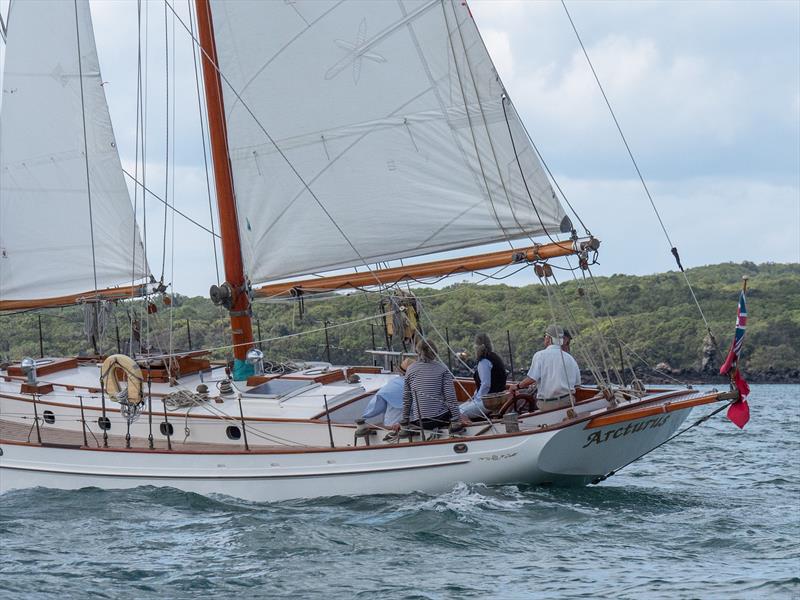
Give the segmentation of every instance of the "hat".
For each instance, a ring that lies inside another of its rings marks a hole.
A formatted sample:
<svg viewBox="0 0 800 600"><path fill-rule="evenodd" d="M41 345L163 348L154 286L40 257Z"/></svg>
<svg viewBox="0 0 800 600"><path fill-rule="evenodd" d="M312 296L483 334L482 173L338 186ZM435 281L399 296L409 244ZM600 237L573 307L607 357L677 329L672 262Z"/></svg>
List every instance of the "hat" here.
<svg viewBox="0 0 800 600"><path fill-rule="evenodd" d="M407 357L401 362L399 366L399 370L403 373L407 371L410 366L416 362L416 359L412 357Z"/></svg>
<svg viewBox="0 0 800 600"><path fill-rule="evenodd" d="M545 330L545 335L550 337L553 341L557 343L561 343L563 337L565 332L564 332L563 328L557 325L553 324L548 326Z"/></svg>

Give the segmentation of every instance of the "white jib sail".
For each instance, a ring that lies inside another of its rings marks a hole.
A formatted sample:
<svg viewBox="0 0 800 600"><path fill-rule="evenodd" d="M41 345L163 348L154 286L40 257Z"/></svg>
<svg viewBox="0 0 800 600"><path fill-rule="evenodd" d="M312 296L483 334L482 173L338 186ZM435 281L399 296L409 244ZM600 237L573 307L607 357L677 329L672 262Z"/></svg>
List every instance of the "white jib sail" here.
<svg viewBox="0 0 800 600"><path fill-rule="evenodd" d="M149 273L121 166L101 78L88 0L40 0L33 2L13 2L9 20L2 102L0 109L0 300L39 299L58 297L127 284ZM83 115L84 115L89 174L87 181Z"/></svg>
<svg viewBox="0 0 800 600"><path fill-rule="evenodd" d="M258 282L362 264L361 258L375 262L570 230L570 226L488 55L467 6L459 1L444 0L239 2L212 1L212 13L221 72L231 85L223 83L229 142L245 266L251 281ZM317 196L319 204L266 137L262 125Z"/></svg>

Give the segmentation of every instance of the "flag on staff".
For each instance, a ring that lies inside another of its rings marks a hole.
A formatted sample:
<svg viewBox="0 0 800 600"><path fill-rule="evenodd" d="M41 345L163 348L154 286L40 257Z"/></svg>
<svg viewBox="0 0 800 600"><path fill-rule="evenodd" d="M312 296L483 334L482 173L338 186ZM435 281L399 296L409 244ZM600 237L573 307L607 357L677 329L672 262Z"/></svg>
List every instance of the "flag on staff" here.
<svg viewBox="0 0 800 600"><path fill-rule="evenodd" d="M730 375L732 382L738 390L741 399L730 406L727 413L728 418L741 429L749 421L749 408L746 398L750 391L749 386L742 376L738 368L738 363L746 329L747 318L746 295L746 279L739 298L736 326L734 338L726 360L720 369L720 374Z"/></svg>

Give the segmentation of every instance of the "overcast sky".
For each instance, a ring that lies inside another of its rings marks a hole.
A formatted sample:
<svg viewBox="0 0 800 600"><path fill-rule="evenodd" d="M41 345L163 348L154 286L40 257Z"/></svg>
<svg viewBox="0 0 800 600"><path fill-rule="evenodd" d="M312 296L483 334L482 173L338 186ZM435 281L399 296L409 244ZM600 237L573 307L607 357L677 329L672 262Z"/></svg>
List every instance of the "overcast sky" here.
<svg viewBox="0 0 800 600"><path fill-rule="evenodd" d="M673 240L686 267L727 261L800 262L800 2L572 1L567 4ZM559 1L474 0L469 4L508 92L564 192L593 233L603 241L597 274L646 274L675 268L670 251ZM133 170L135 144L136 2L127 0L91 0L103 77L123 163ZM179 24L175 28L177 73L173 95L176 99L174 199L178 207L206 225L210 222L196 104L194 73L185 33ZM210 236L178 218L175 224L175 274L166 273L179 293L204 295L216 278ZM158 90L151 95L151 129L148 135L148 180L159 193L164 193L164 98ZM163 2L150 2L151 68L163 84ZM153 236L149 254L152 269L158 277L161 263L160 233ZM175 0L176 9L186 14L186 0ZM147 210L156 215L158 204L150 203Z"/></svg>

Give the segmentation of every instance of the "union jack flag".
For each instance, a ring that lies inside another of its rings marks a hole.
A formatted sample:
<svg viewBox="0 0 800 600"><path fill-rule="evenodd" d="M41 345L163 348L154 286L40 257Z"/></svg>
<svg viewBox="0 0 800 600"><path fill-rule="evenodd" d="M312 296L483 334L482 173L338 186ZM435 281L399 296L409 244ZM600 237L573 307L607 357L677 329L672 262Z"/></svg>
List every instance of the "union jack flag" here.
<svg viewBox="0 0 800 600"><path fill-rule="evenodd" d="M728 411L728 416L738 427L743 428L749 418L749 407L746 401L746 397L750 392L749 386L742 376L738 368L738 363L745 335L747 318L746 298L744 288L740 294L737 312L735 335L727 357L720 370L720 374L724 375L733 372L730 376L733 384L737 387L741 399L733 404Z"/></svg>
<svg viewBox="0 0 800 600"><path fill-rule="evenodd" d="M738 361L740 353L742 348L745 335L747 319L747 310L745 293L743 289L740 294L737 312L736 328L734 338L728 355L720 370L721 375L727 374Z"/></svg>

